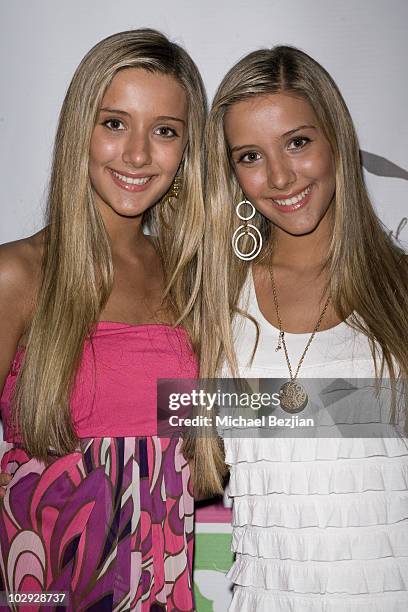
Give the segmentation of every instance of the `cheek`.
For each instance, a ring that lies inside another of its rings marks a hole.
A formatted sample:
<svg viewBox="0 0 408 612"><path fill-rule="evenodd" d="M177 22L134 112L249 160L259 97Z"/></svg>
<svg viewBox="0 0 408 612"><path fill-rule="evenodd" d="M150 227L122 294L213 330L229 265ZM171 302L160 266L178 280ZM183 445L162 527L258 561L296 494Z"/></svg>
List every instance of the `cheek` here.
<svg viewBox="0 0 408 612"><path fill-rule="evenodd" d="M330 201L334 195L336 184L336 180L334 163L331 155L326 155L328 156L321 160L320 173L321 171L321 181L325 186L326 196Z"/></svg>
<svg viewBox="0 0 408 612"><path fill-rule="evenodd" d="M160 168L167 173L175 174L181 162L183 156L184 150L184 145L182 144L174 143L174 145L169 147L157 147L153 154L153 158Z"/></svg>
<svg viewBox="0 0 408 612"><path fill-rule="evenodd" d="M310 158L300 161L297 167L298 172L310 178L318 180L335 181L335 176L334 165L332 159L331 151L324 151Z"/></svg>
<svg viewBox="0 0 408 612"><path fill-rule="evenodd" d="M90 154L90 165L94 165L108 161L114 158L118 155L119 147L117 142L113 142L109 139L105 139L98 136L96 136L91 139Z"/></svg>
<svg viewBox="0 0 408 612"><path fill-rule="evenodd" d="M236 166L235 171L236 177L243 191L249 196L255 196L259 193L257 192L262 189L265 182L265 178L263 172L254 168L249 169Z"/></svg>

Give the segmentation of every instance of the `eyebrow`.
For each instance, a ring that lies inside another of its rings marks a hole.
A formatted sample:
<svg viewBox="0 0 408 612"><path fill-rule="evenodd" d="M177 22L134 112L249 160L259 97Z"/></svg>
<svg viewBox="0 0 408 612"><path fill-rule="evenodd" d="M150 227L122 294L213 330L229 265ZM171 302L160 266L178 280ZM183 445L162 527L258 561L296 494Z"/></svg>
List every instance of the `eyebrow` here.
<svg viewBox="0 0 408 612"><path fill-rule="evenodd" d="M309 124L311 125L302 125L288 131L281 135L281 138L283 138L291 135L300 130L305 129L317 129L316 126ZM256 148L256 145L252 144L246 144L244 145L236 146L231 149L231 153L239 151L246 148Z"/></svg>
<svg viewBox="0 0 408 612"><path fill-rule="evenodd" d="M105 107L101 108L100 107L100 112L107 112L115 114L123 115L124 116L130 116L130 114L125 111L117 109ZM178 117L170 116L159 116L155 118L157 119L155 120L165 121L175 121L181 123L185 126L185 121L182 119Z"/></svg>
<svg viewBox="0 0 408 612"><path fill-rule="evenodd" d="M305 129L317 129L316 126L309 124L311 125L302 125L291 130L283 134L282 137L285 137L290 135L300 130Z"/></svg>

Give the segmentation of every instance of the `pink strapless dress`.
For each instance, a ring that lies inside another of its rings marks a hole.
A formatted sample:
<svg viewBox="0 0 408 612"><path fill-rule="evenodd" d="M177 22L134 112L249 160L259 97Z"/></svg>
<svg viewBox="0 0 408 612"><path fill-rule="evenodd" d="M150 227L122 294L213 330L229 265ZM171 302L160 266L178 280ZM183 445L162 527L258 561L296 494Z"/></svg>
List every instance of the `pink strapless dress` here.
<svg viewBox="0 0 408 612"><path fill-rule="evenodd" d="M156 415L156 378L192 378L197 376L197 364L186 331L164 325L133 325L100 321L85 346L71 401L73 420L79 440L78 450L63 457L52 457L48 465L30 457L21 445L19 436L11 427L10 398L23 356L22 352L17 353L1 396L1 407L5 438L0 454L2 470L14 475L0 507L0 541L1 553L0 590L11 592L67 592L69 599L67 610L76 612L136 610L142 612L194 610L192 571L193 539L193 498L188 465L181 452L181 439L158 439Z"/></svg>

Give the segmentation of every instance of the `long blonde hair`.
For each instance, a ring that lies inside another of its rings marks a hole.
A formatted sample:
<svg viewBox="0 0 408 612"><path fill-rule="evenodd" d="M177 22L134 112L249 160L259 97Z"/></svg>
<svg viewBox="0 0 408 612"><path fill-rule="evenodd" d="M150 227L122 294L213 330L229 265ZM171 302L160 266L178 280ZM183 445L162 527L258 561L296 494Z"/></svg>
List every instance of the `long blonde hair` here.
<svg viewBox="0 0 408 612"><path fill-rule="evenodd" d="M144 219L152 231L156 247L163 263L166 283L165 295L170 302L178 323L182 322L189 332L194 347L199 352L200 342L199 296L201 279L203 222L202 175L202 140L206 114L206 97L202 81L194 62L183 49L155 30L142 29L118 33L101 41L89 51L76 70L64 100L57 130L49 192L42 280L35 311L28 338L24 362L17 382L14 400L16 419L26 449L34 456L46 460L50 448L60 455L73 451L77 443L69 405L70 395L83 350L83 346L111 292L113 279L112 257L108 236L98 209L94 204L88 172L90 140L104 93L117 72L126 68L139 68L172 76L185 88L188 104L188 142L178 173L182 180L182 189L178 199L151 207Z"/></svg>
<svg viewBox="0 0 408 612"><path fill-rule="evenodd" d="M248 263L238 259L231 249L231 236L240 223L234 212L235 204L245 197L234 175L229 151L224 132L224 118L229 108L237 102L257 96L282 92L305 99L311 106L331 147L336 170L335 212L332 237L326 261L332 302L339 317L344 321L351 311L350 325L368 337L372 351L377 377L381 378L386 365L392 380L408 378L408 266L406 254L391 240L374 211L364 184L358 142L353 123L345 103L334 81L322 66L300 50L286 46L256 51L243 58L227 73L216 93L206 127L207 177L206 204L206 229L204 245L202 325L213 332L203 336L201 376L212 377L219 373L223 364L228 364L233 374L238 372L232 332L232 320L239 310L239 297L249 270ZM270 252L273 248L273 225L258 213L251 223L256 223ZM207 466L202 462L201 469L205 472ZM203 439L200 444L204 445L209 442ZM205 457L205 447L200 454Z"/></svg>

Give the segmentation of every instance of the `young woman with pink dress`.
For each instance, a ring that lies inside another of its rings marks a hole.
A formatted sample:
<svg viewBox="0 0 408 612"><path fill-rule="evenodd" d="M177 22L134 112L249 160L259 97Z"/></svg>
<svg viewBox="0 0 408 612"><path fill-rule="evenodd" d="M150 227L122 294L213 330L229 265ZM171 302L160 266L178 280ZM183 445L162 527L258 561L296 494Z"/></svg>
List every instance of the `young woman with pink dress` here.
<svg viewBox="0 0 408 612"><path fill-rule="evenodd" d="M33 236L0 247L0 372L1 408L5 437L1 454L1 471L12 475L0 507L0 590L9 594L29 592L64 592L69 610L183 610L194 611L192 580L193 530L193 490L188 462L182 451L182 440L157 437L156 379L196 377L201 333L198 302L204 213L201 186L201 146L206 110L205 92L197 69L187 52L154 30L136 30L115 34L97 44L82 60L67 91L58 124L49 191L46 228Z"/></svg>

